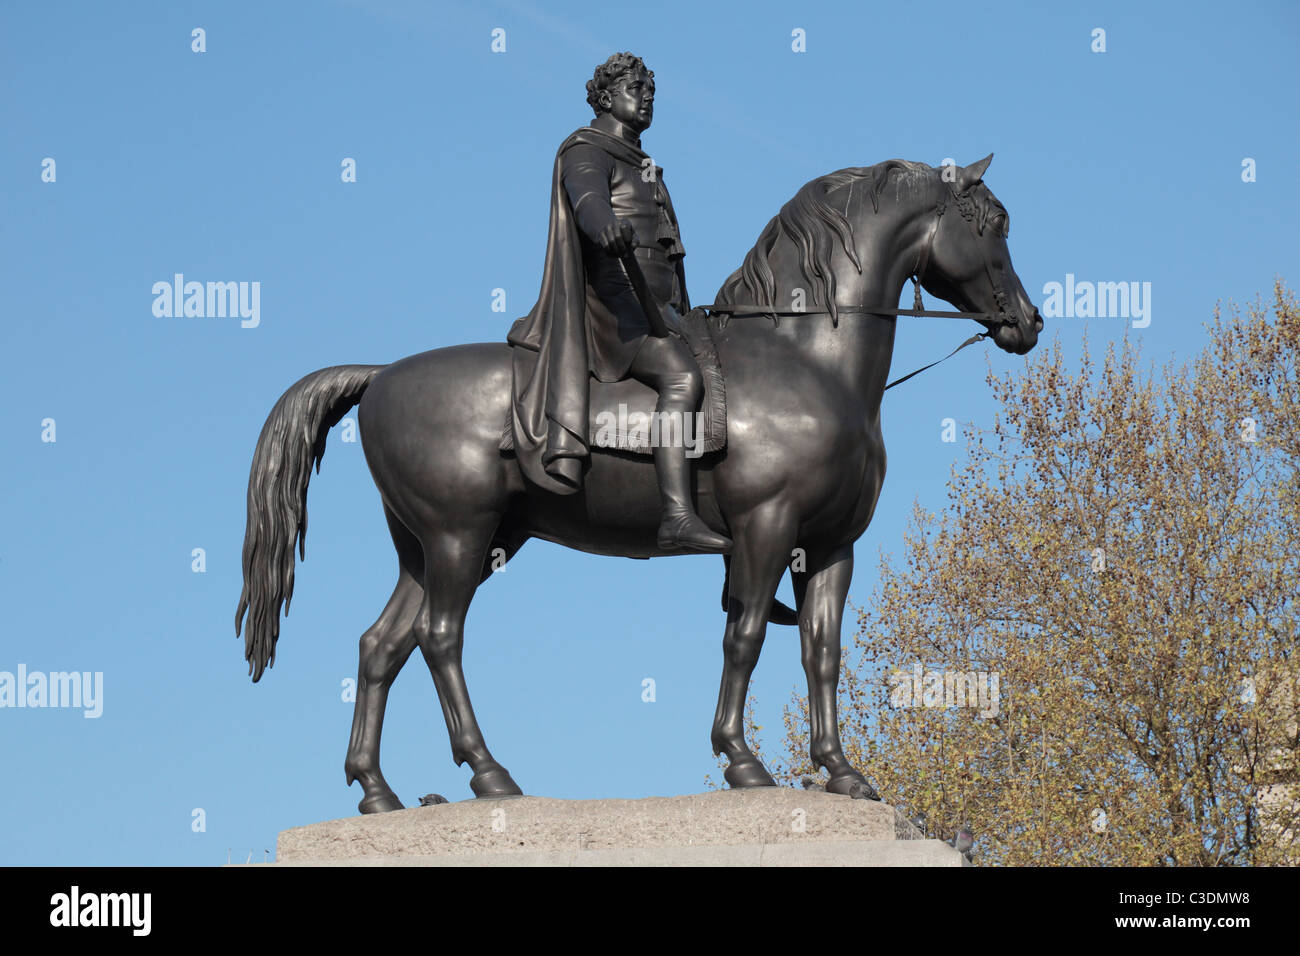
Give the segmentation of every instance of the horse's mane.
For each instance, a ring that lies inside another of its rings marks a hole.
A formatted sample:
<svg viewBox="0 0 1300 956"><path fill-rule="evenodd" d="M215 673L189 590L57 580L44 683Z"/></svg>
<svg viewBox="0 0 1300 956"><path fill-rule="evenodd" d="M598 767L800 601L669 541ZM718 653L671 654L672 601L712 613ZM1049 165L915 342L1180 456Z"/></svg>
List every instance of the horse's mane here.
<svg viewBox="0 0 1300 956"><path fill-rule="evenodd" d="M827 303L834 322L838 319L835 301L835 279L829 264L836 239L859 272L862 268L856 253L852 225L843 211L832 206L830 200L843 186L866 180L874 211L879 212L879 199L891 173L896 172L913 181L934 175L937 171L927 164L897 159L892 159L872 166L841 169L807 182L765 227L740 267L724 283L717 296L718 303L734 304L742 300L737 294L743 291L748 297L745 301L760 304L774 304L777 293L775 279L767 256L784 235L799 249L802 275L812 287L814 300Z"/></svg>

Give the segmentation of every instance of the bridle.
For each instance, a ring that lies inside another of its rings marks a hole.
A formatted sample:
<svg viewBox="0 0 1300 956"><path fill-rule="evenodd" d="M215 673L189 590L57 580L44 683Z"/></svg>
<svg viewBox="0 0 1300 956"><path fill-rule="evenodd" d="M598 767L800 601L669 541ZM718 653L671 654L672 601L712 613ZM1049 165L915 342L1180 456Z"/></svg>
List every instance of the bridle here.
<svg viewBox="0 0 1300 956"><path fill-rule="evenodd" d="M967 319L998 323L1002 325L1016 325L1016 320L1008 313L1009 297L995 275L990 260L979 239L974 222L974 207L965 191L958 193L949 185L949 191L952 201L976 240L999 312L993 313L925 309L921 294L921 283L929 266L932 248L943 216L948 206L948 200L941 200L937 205L934 218L909 277L914 285L914 303L911 309L836 304L835 314L870 314ZM834 314L825 305L817 304L810 308L780 309L767 305L723 303L714 303L697 307L719 316L720 325L724 327L729 319L741 316L771 316L778 325L781 316ZM992 332L983 332L970 337L946 356L886 385L887 390L944 361L968 346L991 336Z"/></svg>

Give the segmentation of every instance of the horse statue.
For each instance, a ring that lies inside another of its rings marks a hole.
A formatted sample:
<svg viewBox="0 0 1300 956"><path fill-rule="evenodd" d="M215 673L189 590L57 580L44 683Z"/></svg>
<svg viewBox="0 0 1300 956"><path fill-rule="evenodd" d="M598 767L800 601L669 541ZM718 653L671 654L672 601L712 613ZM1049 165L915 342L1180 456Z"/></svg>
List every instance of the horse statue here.
<svg viewBox="0 0 1300 956"><path fill-rule="evenodd" d="M711 528L731 536L722 677L710 742L729 761L724 776L733 789L776 785L743 736L743 707L779 582L790 567L809 697L810 753L814 766L826 769L828 792L880 799L843 753L837 716L842 617L853 568L853 545L872 520L886 466L880 412L899 314L955 315L979 321L997 347L1019 356L1034 348L1043 323L1010 263L1007 212L981 180L992 156L964 168L898 160L836 171L805 184L767 225L742 265L721 287L706 319L726 380L726 448L698 458L695 479L699 514ZM526 481L512 452L500 448L512 396L512 348L504 342L469 344L427 351L388 365L338 365L308 374L282 394L262 429L251 466L236 634L246 613L245 656L254 683L274 663L281 605L287 613L294 583L295 545L304 557L307 489L313 463L318 471L328 432L355 405L367 464L378 487L401 570L379 619L362 635L354 717L345 765L347 783L362 782L362 814L402 808L380 770L380 740L389 687L417 644L431 672L446 721L454 763L472 765L471 789L480 799L523 793L488 749L472 708L462 667L463 625L478 586L532 537L600 555L646 558L668 555L655 541L661 501L652 458L593 446L580 492L561 497ZM920 308L920 288L965 312L928 314ZM894 308L908 279L917 283L917 310Z"/></svg>

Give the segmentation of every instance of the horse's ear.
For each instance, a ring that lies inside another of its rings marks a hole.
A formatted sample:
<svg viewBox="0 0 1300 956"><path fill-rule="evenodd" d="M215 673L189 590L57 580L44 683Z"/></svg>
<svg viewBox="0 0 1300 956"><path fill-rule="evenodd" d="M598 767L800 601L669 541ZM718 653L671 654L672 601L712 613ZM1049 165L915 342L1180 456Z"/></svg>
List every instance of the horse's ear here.
<svg viewBox="0 0 1300 956"><path fill-rule="evenodd" d="M994 154L990 153L987 157L961 169L958 175L958 182L959 192L963 192L980 181L991 162Z"/></svg>

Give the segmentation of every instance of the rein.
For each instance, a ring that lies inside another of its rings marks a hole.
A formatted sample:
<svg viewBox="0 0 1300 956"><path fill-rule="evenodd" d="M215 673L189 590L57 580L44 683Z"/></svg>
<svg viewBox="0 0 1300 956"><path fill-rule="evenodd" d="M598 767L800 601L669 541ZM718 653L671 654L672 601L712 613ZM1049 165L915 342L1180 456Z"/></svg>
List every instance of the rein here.
<svg viewBox="0 0 1300 956"><path fill-rule="evenodd" d="M926 310L921 308L919 283L915 290L917 307L910 309L901 309L854 307L837 308L838 312L849 314L874 314L985 320L990 321L1000 320L1005 324L1010 324L1004 314L1000 316L984 313ZM711 304L699 307L713 314L736 316L741 315L767 315L778 316L831 314L828 309L822 308L799 310L778 310L749 305L729 305ZM945 361L963 349L991 336L989 332L981 332L970 337L945 356L887 384L884 390L888 390Z"/></svg>
<svg viewBox="0 0 1300 956"><path fill-rule="evenodd" d="M910 276L914 286L914 303L911 309L836 305L836 313L928 317L978 320L1010 325L1016 324L1015 319L1004 311L996 313L937 310L926 310L922 300L920 283L928 267L931 250L941 218L946 210L946 201L937 206L936 215ZM819 304L811 309L777 309L771 306L752 304L713 303L697 307L719 316L771 316L779 323L779 316L814 315L831 314L830 309ZM886 385L886 391L943 362L968 346L990 337L991 333L983 332L970 337L947 355ZM1007 296L995 278L988 257L984 253L984 265L997 303L1005 309ZM961 205L961 197L953 195L970 229L975 230L970 217Z"/></svg>

